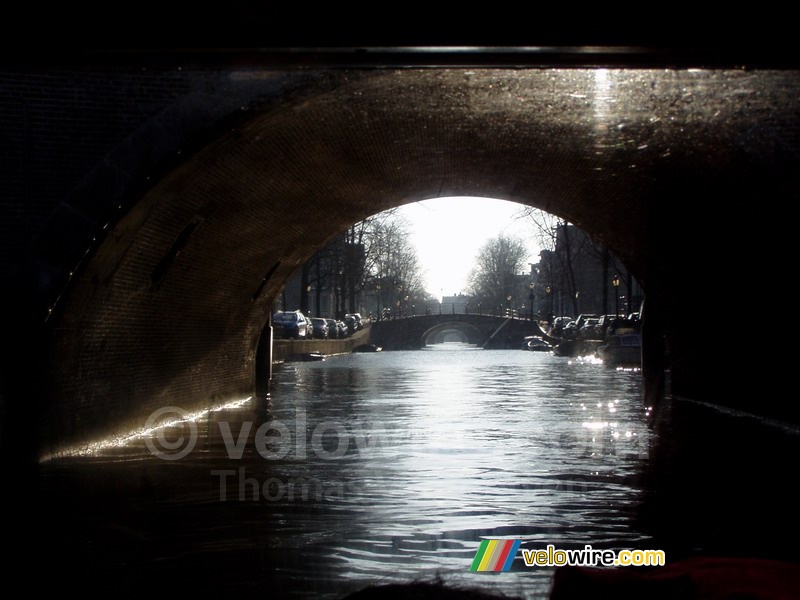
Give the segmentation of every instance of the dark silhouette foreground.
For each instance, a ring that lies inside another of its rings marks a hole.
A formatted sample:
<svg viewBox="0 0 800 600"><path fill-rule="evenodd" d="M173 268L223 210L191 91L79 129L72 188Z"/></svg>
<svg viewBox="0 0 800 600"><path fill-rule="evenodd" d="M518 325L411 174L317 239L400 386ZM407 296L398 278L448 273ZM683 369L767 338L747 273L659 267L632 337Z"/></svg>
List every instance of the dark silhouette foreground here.
<svg viewBox="0 0 800 600"><path fill-rule="evenodd" d="M549 600L795 600L800 598L800 565L790 562L744 558L696 557L656 567L585 568L581 567L563 567L556 569ZM346 596L343 600L391 600L412 598L422 600L518 600L518 598L471 588L458 588L438 580L430 583L420 582L371 586Z"/></svg>
<svg viewBox="0 0 800 600"><path fill-rule="evenodd" d="M522 600L521 598L491 593L471 588L465 588L450 586L441 581L432 582L417 582L405 584L390 584L370 586L346 596L343 600L371 600L375 599L386 600L405 600L411 598L418 600Z"/></svg>

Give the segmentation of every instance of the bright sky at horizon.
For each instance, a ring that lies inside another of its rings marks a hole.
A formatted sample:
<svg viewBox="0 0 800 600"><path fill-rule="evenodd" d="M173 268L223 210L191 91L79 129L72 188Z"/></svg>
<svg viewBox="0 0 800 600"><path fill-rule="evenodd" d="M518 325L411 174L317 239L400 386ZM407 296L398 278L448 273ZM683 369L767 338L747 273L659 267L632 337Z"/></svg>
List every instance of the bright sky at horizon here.
<svg viewBox="0 0 800 600"><path fill-rule="evenodd" d="M539 259L539 247L534 234L534 228L527 219L516 218L523 206L517 203L497 199L469 197L449 197L431 199L402 206L397 211L408 220L411 232L410 238L418 253L428 291L436 296L451 295L466 291L468 278L478 251L485 242L501 233L520 238L530 249L524 267L525 271L529 271L529 263L536 263Z"/></svg>

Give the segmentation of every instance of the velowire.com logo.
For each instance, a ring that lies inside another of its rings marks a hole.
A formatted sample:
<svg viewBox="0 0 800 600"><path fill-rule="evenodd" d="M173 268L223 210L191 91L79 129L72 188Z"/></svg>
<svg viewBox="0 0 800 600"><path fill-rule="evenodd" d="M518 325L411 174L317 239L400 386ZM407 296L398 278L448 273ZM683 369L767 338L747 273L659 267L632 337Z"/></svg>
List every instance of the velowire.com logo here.
<svg viewBox="0 0 800 600"><path fill-rule="evenodd" d="M476 554L469 571L490 572L505 572L509 571L522 540L483 540Z"/></svg>

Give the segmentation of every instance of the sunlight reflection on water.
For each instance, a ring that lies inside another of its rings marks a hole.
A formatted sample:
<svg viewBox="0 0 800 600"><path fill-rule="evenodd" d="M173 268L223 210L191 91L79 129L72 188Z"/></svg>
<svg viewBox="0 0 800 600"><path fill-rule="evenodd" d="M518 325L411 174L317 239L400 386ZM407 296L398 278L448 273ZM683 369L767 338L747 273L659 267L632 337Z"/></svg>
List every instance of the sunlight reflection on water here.
<svg viewBox="0 0 800 600"><path fill-rule="evenodd" d="M417 352L385 352L332 357L323 362L287 363L275 368L271 397L225 407L196 419L197 445L181 461L158 461L138 438L113 449L100 445L91 456L64 457L50 462L54 473L91 479L98 466L109 465L103 483L128 481L134 495L140 493L132 482L145 475L159 502L140 496L137 510L163 511L163 504L194 507L181 557L154 555L147 560L192 562L198 553L237 554L255 542L263 548L259 555L249 553L247 563L263 561L254 572L267 573L294 597L335 597L370 583L413 580L440 575L448 581L483 586L530 598L547 596L552 571L526 568L518 557L511 571L491 578L468 571L481 539L495 537L521 539L524 546L629 548L648 545L633 524L633 511L641 492L639 475L649 450L639 374L609 369L593 361L570 360L538 352L481 350L449 344ZM247 522L248 542L237 533Z"/></svg>

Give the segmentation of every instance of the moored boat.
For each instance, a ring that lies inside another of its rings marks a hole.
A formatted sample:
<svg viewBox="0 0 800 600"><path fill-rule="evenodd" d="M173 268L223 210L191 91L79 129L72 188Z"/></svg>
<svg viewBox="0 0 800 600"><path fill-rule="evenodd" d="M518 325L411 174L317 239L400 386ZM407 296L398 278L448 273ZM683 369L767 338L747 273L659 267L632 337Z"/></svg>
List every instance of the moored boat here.
<svg viewBox="0 0 800 600"><path fill-rule="evenodd" d="M557 356L568 357L579 357L594 354L598 343L590 340L574 339L570 339L561 341L553 347L553 354Z"/></svg>
<svg viewBox="0 0 800 600"><path fill-rule="evenodd" d="M625 333L619 334L611 335L605 343L597 348L596 355L606 363L614 366L619 365L641 365L641 336L637 333Z"/></svg>
<svg viewBox="0 0 800 600"><path fill-rule="evenodd" d="M369 352L378 352L382 351L382 348L373 344L363 344L356 347L352 351L358 353Z"/></svg>
<svg viewBox="0 0 800 600"><path fill-rule="evenodd" d="M552 350L552 346L548 342L544 341L541 337L535 336L529 336L524 339L523 348L524 349L532 351L543 351L548 352Z"/></svg>

